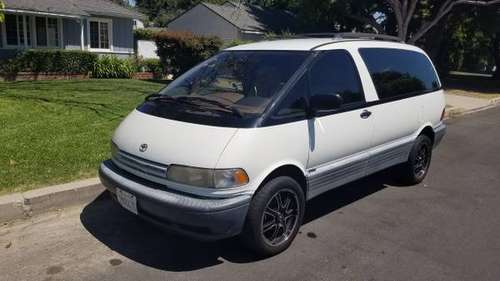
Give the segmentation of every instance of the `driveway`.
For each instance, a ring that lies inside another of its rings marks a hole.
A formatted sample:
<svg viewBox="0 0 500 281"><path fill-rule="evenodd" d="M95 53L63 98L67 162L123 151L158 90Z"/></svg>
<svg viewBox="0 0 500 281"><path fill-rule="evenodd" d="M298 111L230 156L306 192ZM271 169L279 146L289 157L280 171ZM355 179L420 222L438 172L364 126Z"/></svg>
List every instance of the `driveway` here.
<svg viewBox="0 0 500 281"><path fill-rule="evenodd" d="M268 259L260 260L244 251L237 239L213 243L202 243L164 233L123 210L105 194L90 204L44 215L26 221L0 227L0 280L496 280L500 279L500 107L450 121L448 133L440 147L436 150L428 178L420 186L406 187L394 185L390 170L332 191L309 202L305 224L291 248L282 254Z"/></svg>

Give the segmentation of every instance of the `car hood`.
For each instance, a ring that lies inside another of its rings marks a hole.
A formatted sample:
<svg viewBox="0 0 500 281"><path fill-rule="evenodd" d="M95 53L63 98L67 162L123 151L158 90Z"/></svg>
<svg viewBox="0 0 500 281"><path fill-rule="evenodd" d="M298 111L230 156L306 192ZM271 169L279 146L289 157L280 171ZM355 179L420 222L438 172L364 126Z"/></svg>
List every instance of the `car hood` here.
<svg viewBox="0 0 500 281"><path fill-rule="evenodd" d="M135 110L126 117L126 118L118 127L113 137L113 142L117 145L119 149L126 152L151 161L168 165L173 164L207 168L215 168L218 160L225 147L237 131L239 129L233 128L220 127L201 125L162 118L150 115ZM145 143L148 148L144 151L139 150L142 144L143 148Z"/></svg>

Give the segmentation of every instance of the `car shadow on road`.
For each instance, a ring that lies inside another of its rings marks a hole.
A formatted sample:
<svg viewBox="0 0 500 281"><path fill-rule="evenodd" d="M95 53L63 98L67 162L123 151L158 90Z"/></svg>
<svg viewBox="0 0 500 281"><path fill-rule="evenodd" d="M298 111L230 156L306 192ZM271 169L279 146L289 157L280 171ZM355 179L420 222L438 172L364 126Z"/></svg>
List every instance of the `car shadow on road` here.
<svg viewBox="0 0 500 281"><path fill-rule="evenodd" d="M88 232L105 245L114 251L138 263L157 269L178 272L189 271L217 265L226 261L236 263L251 263L260 259L244 248L239 238L234 238L216 242L202 242L183 237L170 234L146 222L125 210L112 200L107 191L84 208L80 216L80 220ZM394 185L388 172L383 172L335 189L315 198L308 202L305 215L304 224L308 223L326 215L331 214L345 206L362 199L385 188L389 185Z"/></svg>

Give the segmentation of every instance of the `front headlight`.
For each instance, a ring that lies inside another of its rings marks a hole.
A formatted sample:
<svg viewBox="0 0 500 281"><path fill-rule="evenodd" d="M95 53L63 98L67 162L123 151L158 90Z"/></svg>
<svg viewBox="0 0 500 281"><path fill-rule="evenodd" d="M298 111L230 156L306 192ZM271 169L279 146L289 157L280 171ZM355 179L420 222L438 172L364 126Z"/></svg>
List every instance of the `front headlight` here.
<svg viewBox="0 0 500 281"><path fill-rule="evenodd" d="M201 187L212 188L229 188L238 187L247 184L249 180L248 176L243 169L206 169L175 165L170 165L167 171L167 179L179 183Z"/></svg>

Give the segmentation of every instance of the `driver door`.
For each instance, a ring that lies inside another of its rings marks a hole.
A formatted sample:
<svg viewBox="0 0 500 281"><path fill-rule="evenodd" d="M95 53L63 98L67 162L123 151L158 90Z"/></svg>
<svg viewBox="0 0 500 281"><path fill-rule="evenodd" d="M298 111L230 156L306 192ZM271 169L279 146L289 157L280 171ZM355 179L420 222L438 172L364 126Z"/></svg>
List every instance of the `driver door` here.
<svg viewBox="0 0 500 281"><path fill-rule="evenodd" d="M368 150L371 145L373 123L366 105L365 97L357 69L351 56L347 50L332 50L326 51L319 55L309 70L309 77L310 97L312 98L316 95L339 95L343 103L338 108L317 112L314 118L308 120L308 126L310 142L309 151L308 171L309 191L308 197L311 198L333 188L364 176L369 155Z"/></svg>

